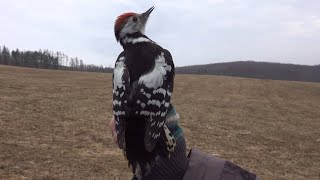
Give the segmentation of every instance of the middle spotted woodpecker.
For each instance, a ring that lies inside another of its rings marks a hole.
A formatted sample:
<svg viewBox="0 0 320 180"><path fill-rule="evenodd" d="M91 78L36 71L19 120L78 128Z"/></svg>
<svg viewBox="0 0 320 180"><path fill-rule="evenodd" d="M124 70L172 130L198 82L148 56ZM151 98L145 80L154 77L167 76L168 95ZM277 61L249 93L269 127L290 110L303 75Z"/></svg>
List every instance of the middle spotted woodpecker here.
<svg viewBox="0 0 320 180"><path fill-rule="evenodd" d="M170 52L160 46L145 35L145 27L150 14L155 9L152 7L145 12L141 14L131 12L120 15L116 20L114 29L116 39L122 46L124 50L120 54L116 61L113 76L113 109L116 125L117 140L120 147L123 151L128 160L129 165L132 167L135 178L140 179L148 172L153 161L160 157L170 158L170 153L174 151L176 144L176 140L168 128L165 123L167 112L170 105L170 101L173 89L174 77L175 72L174 65Z"/></svg>

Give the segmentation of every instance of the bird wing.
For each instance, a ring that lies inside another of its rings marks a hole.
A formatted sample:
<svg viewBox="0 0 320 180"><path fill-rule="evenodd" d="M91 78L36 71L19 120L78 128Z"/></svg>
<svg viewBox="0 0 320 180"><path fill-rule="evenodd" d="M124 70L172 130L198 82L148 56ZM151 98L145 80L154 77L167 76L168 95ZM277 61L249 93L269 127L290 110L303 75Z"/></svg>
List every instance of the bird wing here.
<svg viewBox="0 0 320 180"><path fill-rule="evenodd" d="M128 99L130 91L130 75L125 63L125 59L124 52L122 52L117 59L114 70L113 75L113 111L115 120L115 124L117 137L117 141L121 149L125 149L125 133L126 119L129 115Z"/></svg>
<svg viewBox="0 0 320 180"><path fill-rule="evenodd" d="M135 107L134 111L136 115L140 116L144 116L146 120L145 127L145 133L144 140L145 148L149 153L153 150L156 145L159 138L164 131L164 125L168 108L170 103L171 96L173 89L174 70L174 66L171 55L168 50L163 50L159 56L155 60L155 64L153 69L149 72L143 75L139 79L138 86L137 86L134 99Z"/></svg>

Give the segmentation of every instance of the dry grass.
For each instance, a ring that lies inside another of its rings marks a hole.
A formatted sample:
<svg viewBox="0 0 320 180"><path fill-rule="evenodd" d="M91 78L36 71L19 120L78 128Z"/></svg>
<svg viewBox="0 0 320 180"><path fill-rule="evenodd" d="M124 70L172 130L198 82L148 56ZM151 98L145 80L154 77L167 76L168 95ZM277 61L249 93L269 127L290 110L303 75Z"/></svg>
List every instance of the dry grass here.
<svg viewBox="0 0 320 180"><path fill-rule="evenodd" d="M111 113L111 74L39 70L6 66L0 66L0 179L112 179L116 177L124 177L129 178L130 172L121 153L112 142L109 130L107 126ZM197 148L211 154L217 154L221 157L229 160L259 175L264 179L320 179L320 84L295 82L260 80L240 78L208 76L177 75L173 101L182 117L181 121L189 147Z"/></svg>

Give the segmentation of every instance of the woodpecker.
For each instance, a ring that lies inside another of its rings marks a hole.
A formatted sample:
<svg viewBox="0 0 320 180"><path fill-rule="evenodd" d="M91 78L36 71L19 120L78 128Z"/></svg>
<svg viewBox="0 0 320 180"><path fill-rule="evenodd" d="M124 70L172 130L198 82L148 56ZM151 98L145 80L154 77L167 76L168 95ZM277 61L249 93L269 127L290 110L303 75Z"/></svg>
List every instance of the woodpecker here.
<svg viewBox="0 0 320 180"><path fill-rule="evenodd" d="M119 146L123 151L128 160L128 164L132 167L135 179L140 179L147 174L151 167L153 162L160 157L170 158L170 153L173 152L176 144L174 137L166 125L165 122L173 90L175 70L174 64L170 52L162 47L145 35L145 30L146 24L151 13L155 9L152 7L142 14L130 12L121 15L116 19L114 29L116 40L120 43L123 48L123 52L121 52L116 61L113 76L113 111L115 119L117 139Z"/></svg>

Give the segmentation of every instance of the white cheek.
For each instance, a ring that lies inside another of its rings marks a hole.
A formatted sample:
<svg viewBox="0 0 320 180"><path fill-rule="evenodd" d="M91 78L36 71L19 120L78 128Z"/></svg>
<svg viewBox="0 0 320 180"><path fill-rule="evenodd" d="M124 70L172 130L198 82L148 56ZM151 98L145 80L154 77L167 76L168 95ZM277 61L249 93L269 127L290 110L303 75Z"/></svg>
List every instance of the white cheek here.
<svg viewBox="0 0 320 180"><path fill-rule="evenodd" d="M123 37L127 34L131 34L139 31L137 24L133 22L130 20L128 22L123 28L120 33L120 37Z"/></svg>

